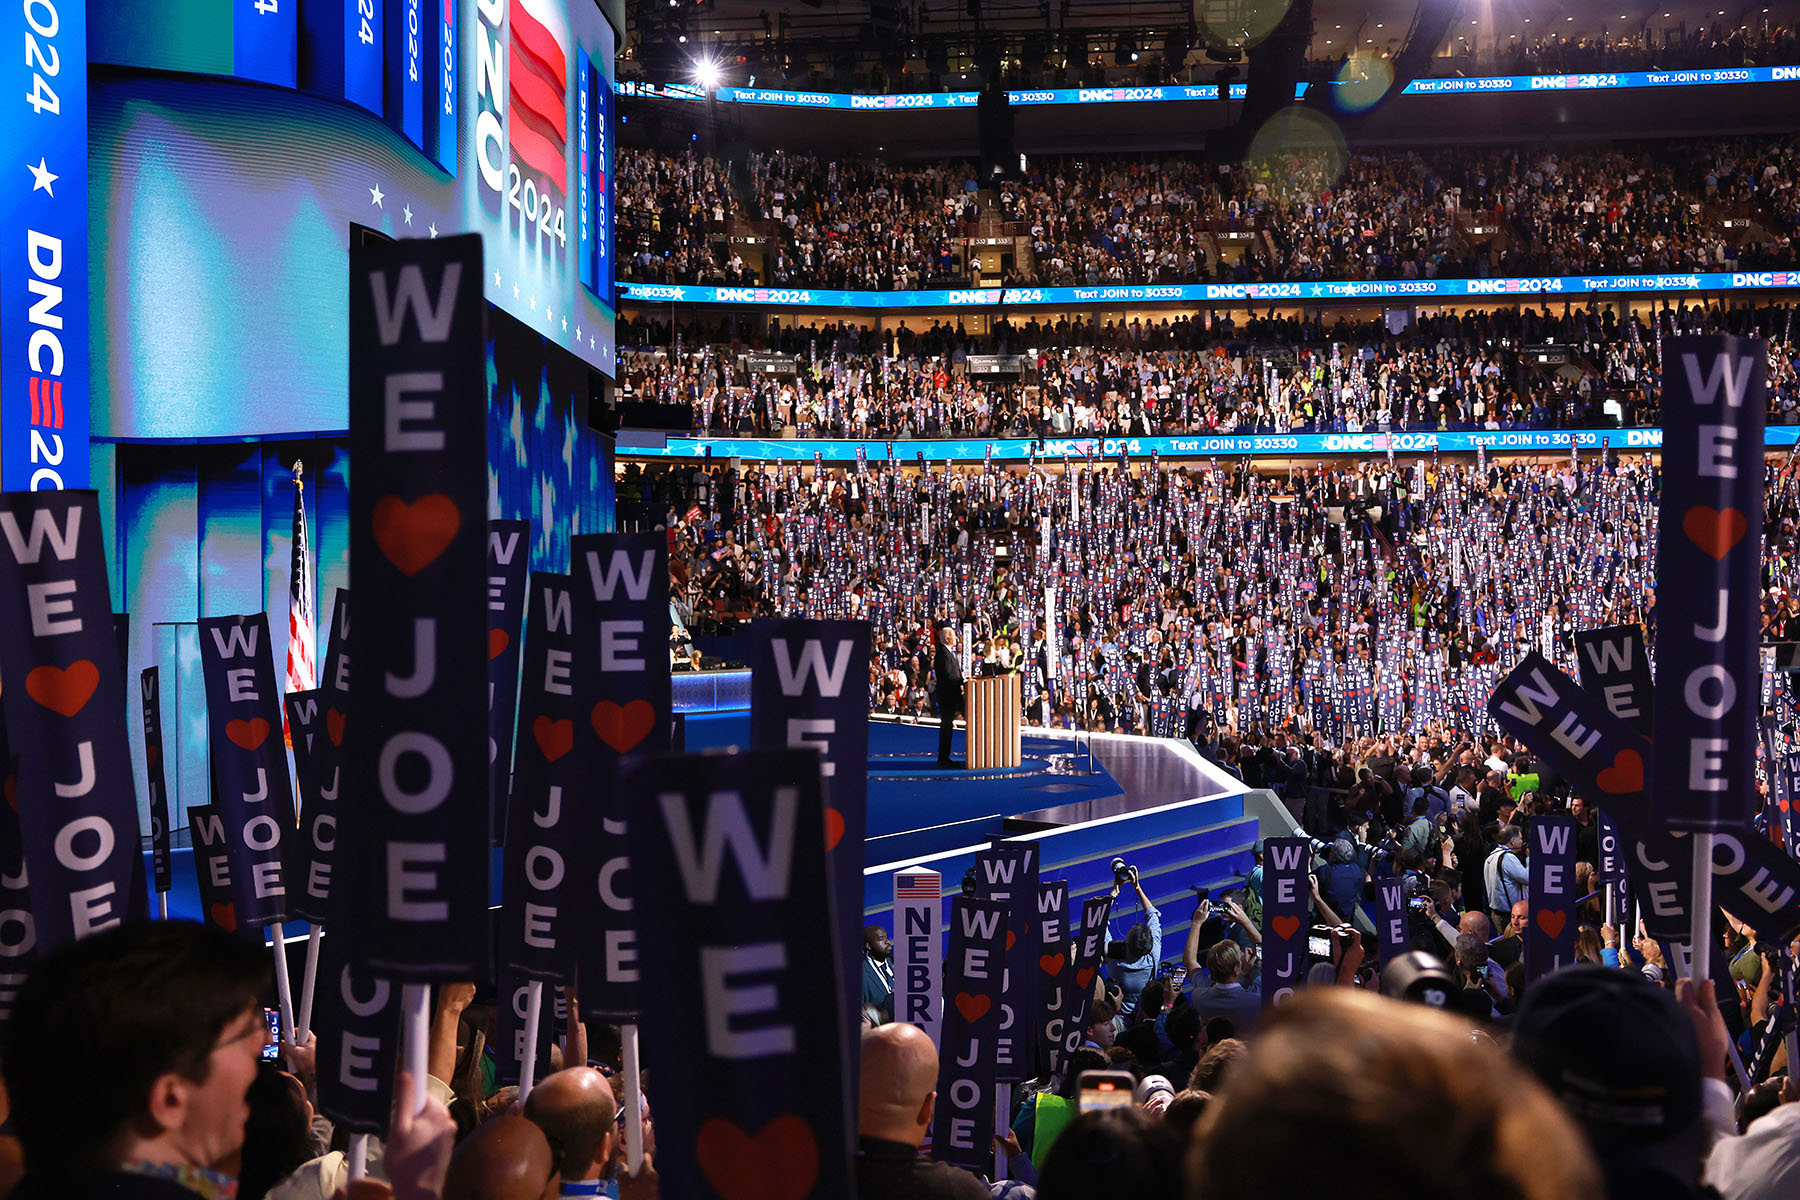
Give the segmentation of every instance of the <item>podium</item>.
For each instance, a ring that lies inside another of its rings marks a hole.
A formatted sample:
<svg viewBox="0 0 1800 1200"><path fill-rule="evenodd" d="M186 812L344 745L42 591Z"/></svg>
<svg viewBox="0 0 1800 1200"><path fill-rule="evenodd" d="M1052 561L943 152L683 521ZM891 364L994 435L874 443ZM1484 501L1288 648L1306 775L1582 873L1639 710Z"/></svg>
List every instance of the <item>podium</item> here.
<svg viewBox="0 0 1800 1200"><path fill-rule="evenodd" d="M1022 723L1020 675L1015 672L994 676L968 678L965 685L966 765L971 770L1021 766L1021 727Z"/></svg>

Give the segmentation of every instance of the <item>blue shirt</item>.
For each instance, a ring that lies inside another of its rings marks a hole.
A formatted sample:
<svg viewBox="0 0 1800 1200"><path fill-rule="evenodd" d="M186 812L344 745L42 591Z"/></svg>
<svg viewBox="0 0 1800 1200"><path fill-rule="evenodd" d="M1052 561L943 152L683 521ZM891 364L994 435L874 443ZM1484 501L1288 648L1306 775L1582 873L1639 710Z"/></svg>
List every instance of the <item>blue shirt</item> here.
<svg viewBox="0 0 1800 1200"><path fill-rule="evenodd" d="M1147 922L1151 936L1151 948L1148 954L1126 963L1114 963L1109 966L1109 973L1120 985L1122 992L1121 1010L1127 1014L1137 1011L1139 995L1152 979L1161 956L1162 930L1159 911L1152 905L1147 911Z"/></svg>

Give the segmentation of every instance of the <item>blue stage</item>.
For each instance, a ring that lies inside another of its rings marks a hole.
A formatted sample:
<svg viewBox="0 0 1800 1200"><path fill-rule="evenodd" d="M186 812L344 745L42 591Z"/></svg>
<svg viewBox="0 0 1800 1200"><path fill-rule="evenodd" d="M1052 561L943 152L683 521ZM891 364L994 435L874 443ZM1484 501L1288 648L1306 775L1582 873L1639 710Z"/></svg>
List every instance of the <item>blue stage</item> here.
<svg viewBox="0 0 1800 1200"><path fill-rule="evenodd" d="M1246 812L1243 784L1206 763L1186 742L1116 735L1080 736L1058 730L1026 730L1021 767L995 770L940 770L936 765L937 727L880 720L871 722L865 873L865 922L886 924L892 909L892 873L904 867L921 866L941 873L945 893L955 893L976 852L1001 839L1030 839L1040 844L1040 877L1069 881L1071 903L1111 888L1110 860L1117 854L1135 866L1171 937L1189 919L1196 884L1217 890L1249 871L1259 823ZM724 748L748 742L748 712L689 713L684 720L688 751ZM173 850L171 915L200 917L191 849ZM500 902L500 850L495 849L491 903ZM1119 913L1130 914L1136 898L1121 895ZM953 739L953 755L962 758L961 732ZM290 924L289 935L304 934L304 924Z"/></svg>

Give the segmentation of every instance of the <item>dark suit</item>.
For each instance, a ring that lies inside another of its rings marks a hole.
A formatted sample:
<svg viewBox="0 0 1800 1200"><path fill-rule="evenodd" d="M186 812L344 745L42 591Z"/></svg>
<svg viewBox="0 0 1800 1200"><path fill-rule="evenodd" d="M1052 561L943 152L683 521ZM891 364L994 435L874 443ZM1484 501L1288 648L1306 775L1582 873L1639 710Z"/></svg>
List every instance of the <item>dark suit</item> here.
<svg viewBox="0 0 1800 1200"><path fill-rule="evenodd" d="M936 684L935 696L940 718L940 729L938 749L938 762L940 766L952 766L951 747L955 718L962 710L964 695L964 677L959 655L941 641L936 652L935 666Z"/></svg>

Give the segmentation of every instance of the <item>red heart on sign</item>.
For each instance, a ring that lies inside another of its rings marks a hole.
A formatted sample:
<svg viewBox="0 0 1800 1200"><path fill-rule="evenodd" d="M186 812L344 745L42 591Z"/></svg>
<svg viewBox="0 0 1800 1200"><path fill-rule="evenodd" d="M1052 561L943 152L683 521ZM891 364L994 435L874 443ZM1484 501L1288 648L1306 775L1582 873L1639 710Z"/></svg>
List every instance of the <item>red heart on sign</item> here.
<svg viewBox="0 0 1800 1200"><path fill-rule="evenodd" d="M385 556L406 576L411 577L435 561L450 544L460 530L461 515L454 502L443 494L430 494L410 504L395 496L382 497L374 508L372 523L375 540Z"/></svg>
<svg viewBox="0 0 1800 1200"><path fill-rule="evenodd" d="M1296 936L1300 926L1300 917L1292 915L1284 915L1271 918L1270 925L1275 934L1282 940L1289 940Z"/></svg>
<svg viewBox="0 0 1800 1200"><path fill-rule="evenodd" d="M47 665L32 669L26 676L25 687L27 694L42 706L65 717L72 717L80 711L95 692L99 681L99 673L95 663L84 659L75 662L65 669Z"/></svg>
<svg viewBox="0 0 1800 1200"><path fill-rule="evenodd" d="M1735 508L1718 510L1706 505L1690 507L1683 517L1682 528L1689 540L1716 560L1722 560L1747 533L1747 519L1741 511Z"/></svg>
<svg viewBox="0 0 1800 1200"><path fill-rule="evenodd" d="M713 1118L702 1125L695 1141L695 1156L706 1179L723 1200L800 1200L810 1194L819 1175L820 1157L814 1132L800 1117L788 1113L770 1122L752 1139L734 1122L726 1118Z"/></svg>
<svg viewBox="0 0 1800 1200"><path fill-rule="evenodd" d="M1053 977L1058 976L1066 964L1066 954L1060 953L1047 954L1040 956L1040 966L1046 975Z"/></svg>
<svg viewBox="0 0 1800 1200"><path fill-rule="evenodd" d="M1075 981L1078 988L1085 989L1089 986L1095 973L1095 969L1091 967L1079 969L1075 973Z"/></svg>
<svg viewBox="0 0 1800 1200"><path fill-rule="evenodd" d="M992 1001L988 995L974 995L959 992L954 999L955 1006L964 1019L971 1023L978 1021L990 1011Z"/></svg>
<svg viewBox="0 0 1800 1200"><path fill-rule="evenodd" d="M1624 749L1617 752L1612 765L1600 771L1595 778L1600 790L1612 795L1626 795L1641 791L1644 784L1644 770L1642 758L1635 750Z"/></svg>
<svg viewBox="0 0 1800 1200"><path fill-rule="evenodd" d="M1006 950L1010 952L1016 943L1016 936L1014 932L1009 929L1006 938Z"/></svg>
<svg viewBox="0 0 1800 1200"><path fill-rule="evenodd" d="M489 629L488 634L488 646L490 660L497 658L505 651L510 643L510 639L507 631L499 629Z"/></svg>
<svg viewBox="0 0 1800 1200"><path fill-rule="evenodd" d="M827 851L834 850L843 837L845 830L845 821L840 811L833 808L827 807L824 811L825 839Z"/></svg>
<svg viewBox="0 0 1800 1200"><path fill-rule="evenodd" d="M227 931L234 931L237 927L237 920L234 903L224 902L211 904L208 911L209 918L216 926Z"/></svg>
<svg viewBox="0 0 1800 1200"><path fill-rule="evenodd" d="M8 776L0 787L0 794L3 794L6 803L15 813L17 809L17 774Z"/></svg>
<svg viewBox="0 0 1800 1200"><path fill-rule="evenodd" d="M552 762L556 761L572 750L574 734L572 720L554 720L545 715L535 717L532 728L534 737L546 760Z"/></svg>
<svg viewBox="0 0 1800 1200"><path fill-rule="evenodd" d="M656 725L656 713L649 701L638 699L621 706L610 700L599 701L591 711L591 723L597 735L617 753L624 754L642 742Z"/></svg>
<svg viewBox="0 0 1800 1200"><path fill-rule="evenodd" d="M259 748L269 735L270 725L265 719L258 717L248 720L234 719L227 723L225 732L228 740L247 751L253 752Z"/></svg>
<svg viewBox="0 0 1800 1200"><path fill-rule="evenodd" d="M338 709L332 708L327 710L326 719L328 736L334 746L341 746L344 732L345 720L345 714Z"/></svg>
<svg viewBox="0 0 1800 1200"><path fill-rule="evenodd" d="M1541 931L1547 936L1554 939L1560 936L1567 923L1567 913L1560 910L1538 910L1534 918Z"/></svg>

